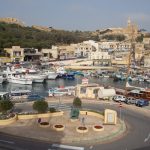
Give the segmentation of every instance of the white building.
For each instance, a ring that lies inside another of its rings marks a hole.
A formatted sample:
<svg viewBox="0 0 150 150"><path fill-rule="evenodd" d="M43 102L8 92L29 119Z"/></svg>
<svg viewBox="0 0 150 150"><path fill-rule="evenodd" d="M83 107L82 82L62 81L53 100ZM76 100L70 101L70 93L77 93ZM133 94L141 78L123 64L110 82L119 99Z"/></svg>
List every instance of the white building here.
<svg viewBox="0 0 150 150"><path fill-rule="evenodd" d="M90 44L88 43L83 43L85 42L76 44L75 49L75 57L84 57L88 58L88 57L92 50L96 50L96 48Z"/></svg>

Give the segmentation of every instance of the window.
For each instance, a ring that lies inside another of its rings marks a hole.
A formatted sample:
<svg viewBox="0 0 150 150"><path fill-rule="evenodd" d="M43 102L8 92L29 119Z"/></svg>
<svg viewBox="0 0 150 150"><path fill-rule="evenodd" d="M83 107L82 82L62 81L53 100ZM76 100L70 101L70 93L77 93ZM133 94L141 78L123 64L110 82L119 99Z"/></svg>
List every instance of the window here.
<svg viewBox="0 0 150 150"><path fill-rule="evenodd" d="M80 94L85 94L86 92L86 87L81 87L80 92Z"/></svg>

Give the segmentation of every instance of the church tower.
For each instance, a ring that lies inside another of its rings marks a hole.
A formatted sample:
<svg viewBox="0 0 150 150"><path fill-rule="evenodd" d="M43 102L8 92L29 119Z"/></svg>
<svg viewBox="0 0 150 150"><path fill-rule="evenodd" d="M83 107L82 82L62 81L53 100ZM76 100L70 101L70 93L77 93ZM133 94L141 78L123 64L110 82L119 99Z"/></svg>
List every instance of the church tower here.
<svg viewBox="0 0 150 150"><path fill-rule="evenodd" d="M131 21L130 16L127 21L127 27L131 27Z"/></svg>

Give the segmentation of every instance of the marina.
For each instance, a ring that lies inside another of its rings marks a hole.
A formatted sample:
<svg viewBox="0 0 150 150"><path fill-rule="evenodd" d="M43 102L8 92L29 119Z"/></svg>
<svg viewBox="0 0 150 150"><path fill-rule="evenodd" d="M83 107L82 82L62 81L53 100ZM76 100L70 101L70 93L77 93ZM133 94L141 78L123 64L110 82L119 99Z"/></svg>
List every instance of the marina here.
<svg viewBox="0 0 150 150"><path fill-rule="evenodd" d="M44 96L48 96L48 90L51 88L61 87L72 86L76 86L77 84L81 84L82 80L85 77L77 75L76 75L74 80L69 80L61 78L59 78L55 80L45 80L44 83L34 83L31 85L25 85L10 83L6 83L0 84L0 91L7 92L5 91L9 92L13 90L20 90L18 89L25 90L31 90L33 94L34 93L38 93L40 95ZM100 85L107 87L109 86L121 89L125 89L125 81L114 81L114 79L112 78L102 78L90 77L89 75L88 80L89 78L89 83L98 83ZM132 82L129 83L135 86L139 86L145 88L145 87L150 88L150 84L146 82L141 82L136 81Z"/></svg>

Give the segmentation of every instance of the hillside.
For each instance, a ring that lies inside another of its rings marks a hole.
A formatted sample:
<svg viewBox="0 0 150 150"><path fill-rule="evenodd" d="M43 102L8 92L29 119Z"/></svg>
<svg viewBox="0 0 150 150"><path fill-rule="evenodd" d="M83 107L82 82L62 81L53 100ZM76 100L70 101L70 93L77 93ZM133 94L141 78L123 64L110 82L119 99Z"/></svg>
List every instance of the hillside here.
<svg viewBox="0 0 150 150"><path fill-rule="evenodd" d="M85 40L94 39L92 40L97 40L97 36L93 36L91 33L91 32L71 31L57 30L52 30L51 32L47 32L43 31L30 27L25 27L14 24L0 23L0 49L7 48L5 47L10 47L14 45L19 45L22 47L32 47L40 49L41 48L51 48L51 45L62 44L68 44L81 42Z"/></svg>

